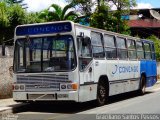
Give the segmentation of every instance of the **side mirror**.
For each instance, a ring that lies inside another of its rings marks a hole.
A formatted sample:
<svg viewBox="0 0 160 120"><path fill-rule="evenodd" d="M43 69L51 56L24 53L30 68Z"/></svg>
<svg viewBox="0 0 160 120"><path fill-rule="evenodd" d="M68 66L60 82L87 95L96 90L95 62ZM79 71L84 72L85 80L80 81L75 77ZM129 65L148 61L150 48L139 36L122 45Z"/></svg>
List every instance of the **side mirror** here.
<svg viewBox="0 0 160 120"><path fill-rule="evenodd" d="M84 37L82 40L82 45L85 46L92 44L91 43L91 39L88 37Z"/></svg>

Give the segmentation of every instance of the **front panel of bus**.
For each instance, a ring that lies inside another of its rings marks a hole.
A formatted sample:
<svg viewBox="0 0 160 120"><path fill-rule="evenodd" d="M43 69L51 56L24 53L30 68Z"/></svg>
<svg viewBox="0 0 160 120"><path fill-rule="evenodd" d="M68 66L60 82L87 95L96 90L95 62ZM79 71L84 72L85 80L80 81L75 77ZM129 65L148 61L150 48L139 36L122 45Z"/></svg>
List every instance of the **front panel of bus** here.
<svg viewBox="0 0 160 120"><path fill-rule="evenodd" d="M76 51L74 38L73 25L71 22L59 22L57 23L38 24L34 25L18 26L15 32L15 40L14 63L14 76L13 95L13 99L16 101L50 101L65 100L78 101L78 85L79 81L78 79Z"/></svg>

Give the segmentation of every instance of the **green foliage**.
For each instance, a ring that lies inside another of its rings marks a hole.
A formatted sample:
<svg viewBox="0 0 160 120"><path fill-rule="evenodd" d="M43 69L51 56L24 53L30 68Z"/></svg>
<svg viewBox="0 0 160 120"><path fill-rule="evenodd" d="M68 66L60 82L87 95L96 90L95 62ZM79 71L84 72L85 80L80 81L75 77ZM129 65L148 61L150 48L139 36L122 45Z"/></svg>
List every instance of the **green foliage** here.
<svg viewBox="0 0 160 120"><path fill-rule="evenodd" d="M109 10L108 6L104 5L100 6L99 8L97 7L95 11L91 16L90 20L90 24L93 28L94 27L107 30L111 28L109 26L115 23L111 23L110 18L111 20L111 14L107 11ZM111 29L112 31L112 28Z"/></svg>
<svg viewBox="0 0 160 120"><path fill-rule="evenodd" d="M11 4L17 3L21 3L25 0L5 0L7 4L8 3Z"/></svg>
<svg viewBox="0 0 160 120"><path fill-rule="evenodd" d="M1 28L9 26L9 23L7 11L7 4L6 6L5 2L0 2L0 26Z"/></svg>
<svg viewBox="0 0 160 120"><path fill-rule="evenodd" d="M69 3L72 3L73 4L76 11L79 11L77 12L83 16L90 16L92 12L91 7L95 5L95 2L93 2L90 0L65 0Z"/></svg>
<svg viewBox="0 0 160 120"><path fill-rule="evenodd" d="M0 44L4 41L9 40L7 39L12 39L14 35L14 30L17 25L24 24L25 22L26 17L26 13L25 10L23 10L21 6L17 4L8 5L8 3L4 2L0 2Z"/></svg>
<svg viewBox="0 0 160 120"><path fill-rule="evenodd" d="M18 25L23 24L25 23L26 15L24 8L23 10L21 6L17 4L13 4L8 10L9 18L8 18L10 22L10 26L15 27Z"/></svg>
<svg viewBox="0 0 160 120"><path fill-rule="evenodd" d="M73 4L71 3L67 5L62 9L59 5L55 4L52 4L49 8L42 11L41 12L39 17L42 19L46 20L47 21L58 21L65 20L69 20L73 19L72 20L76 19L78 15L72 10L69 11L69 9L73 8Z"/></svg>
<svg viewBox="0 0 160 120"><path fill-rule="evenodd" d="M6 4L4 3L6 2L0 2L0 43L1 45L5 38L6 29L4 28L7 28L9 26L9 22L8 18L7 9L8 9Z"/></svg>
<svg viewBox="0 0 160 120"><path fill-rule="evenodd" d="M160 61L160 38L159 40L156 36L152 35L147 38L148 39L154 42L155 47L156 57L157 61Z"/></svg>
<svg viewBox="0 0 160 120"><path fill-rule="evenodd" d="M116 21L117 25L116 24L117 28L117 32L120 33L130 35L131 31L130 33L129 27L126 22L126 21L121 19L121 16L127 14L129 14L130 10L130 8L136 6L136 0L108 0L106 1L111 2L116 6L117 10L113 13L115 14L112 15L116 17Z"/></svg>
<svg viewBox="0 0 160 120"><path fill-rule="evenodd" d="M108 0L97 0L93 2L90 0L66 0L69 4L62 8L59 5L53 4L47 9L44 10L40 12L32 13L28 13L24 10L20 4L24 1L22 0L0 0L0 43L3 39L7 40L14 37L14 30L17 25L24 24L38 23L43 22L54 21L67 20L71 20L77 22L79 22L81 18L86 18L85 20L85 24L90 22L91 26L111 31L118 32L124 34L128 34L130 33L129 28L126 23L125 21L121 20L121 15L125 13L130 7L135 5L135 0L109 0L113 2L117 7L117 11L115 12L108 12L110 11L110 7L106 4ZM95 3L99 3L95 11L93 13L92 7L96 5ZM77 10L80 15L81 13L81 17L78 17ZM86 21L87 18L87 23Z"/></svg>
<svg viewBox="0 0 160 120"><path fill-rule="evenodd" d="M41 18L41 15L43 15L37 12L35 13L26 13L26 16L25 23L29 24L36 23L46 22L46 20Z"/></svg>
<svg viewBox="0 0 160 120"><path fill-rule="evenodd" d="M130 33L129 27L126 22L126 21L120 19L120 20L116 17L121 14L117 13L119 12L109 12L109 8L110 9L107 5L103 4L100 5L100 6L96 8L95 12L91 15L90 21L90 25L93 27L94 27L110 31L117 32L124 34L125 34L129 35Z"/></svg>
<svg viewBox="0 0 160 120"><path fill-rule="evenodd" d="M45 9L39 13L39 17L38 18L43 20L46 21L46 22L51 20L52 18L53 17L49 15L49 13L48 9Z"/></svg>
<svg viewBox="0 0 160 120"><path fill-rule="evenodd" d="M111 2L116 6L118 11L124 10L122 11L124 12L128 11L131 7L135 7L137 4L136 5L136 0L106 0L104 1Z"/></svg>

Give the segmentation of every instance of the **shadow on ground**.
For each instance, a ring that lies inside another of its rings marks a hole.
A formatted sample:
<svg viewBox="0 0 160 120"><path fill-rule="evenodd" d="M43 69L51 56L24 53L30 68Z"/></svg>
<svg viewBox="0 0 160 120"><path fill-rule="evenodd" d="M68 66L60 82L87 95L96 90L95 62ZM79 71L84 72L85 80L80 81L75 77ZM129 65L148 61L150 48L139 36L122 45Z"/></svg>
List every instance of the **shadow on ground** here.
<svg viewBox="0 0 160 120"><path fill-rule="evenodd" d="M87 110L92 109L97 107L94 100L90 102L79 103L71 102L60 103L52 102L43 102L31 103L27 103L21 106L20 106L13 108L13 113L28 112L33 112L50 113L59 113L68 114L72 114L80 112ZM109 96L108 102L107 104L109 105L114 103L122 101L127 99L131 99L135 97L140 96L135 92L131 92L129 93L128 93L117 95L110 97ZM145 95L153 93L151 92L146 92L146 94Z"/></svg>

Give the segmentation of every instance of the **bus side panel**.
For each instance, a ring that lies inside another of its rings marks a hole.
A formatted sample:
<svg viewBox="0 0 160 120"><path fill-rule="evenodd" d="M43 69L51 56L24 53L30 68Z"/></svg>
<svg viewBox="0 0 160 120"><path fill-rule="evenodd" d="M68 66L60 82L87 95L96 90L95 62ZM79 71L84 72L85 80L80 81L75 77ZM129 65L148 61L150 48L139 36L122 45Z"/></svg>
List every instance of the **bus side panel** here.
<svg viewBox="0 0 160 120"><path fill-rule="evenodd" d="M108 73L107 73L109 80L110 83L109 96L127 92L134 91L139 89L140 73L140 61L136 61L120 60L116 60L118 61L113 61L109 63L108 64L108 70L107 68Z"/></svg>
<svg viewBox="0 0 160 120"><path fill-rule="evenodd" d="M150 87L154 85L157 81L156 76L157 76L157 72L156 67L157 69L156 65L157 67L156 62L157 61L147 60L141 60L140 67L140 72L145 74L146 76L146 87Z"/></svg>

